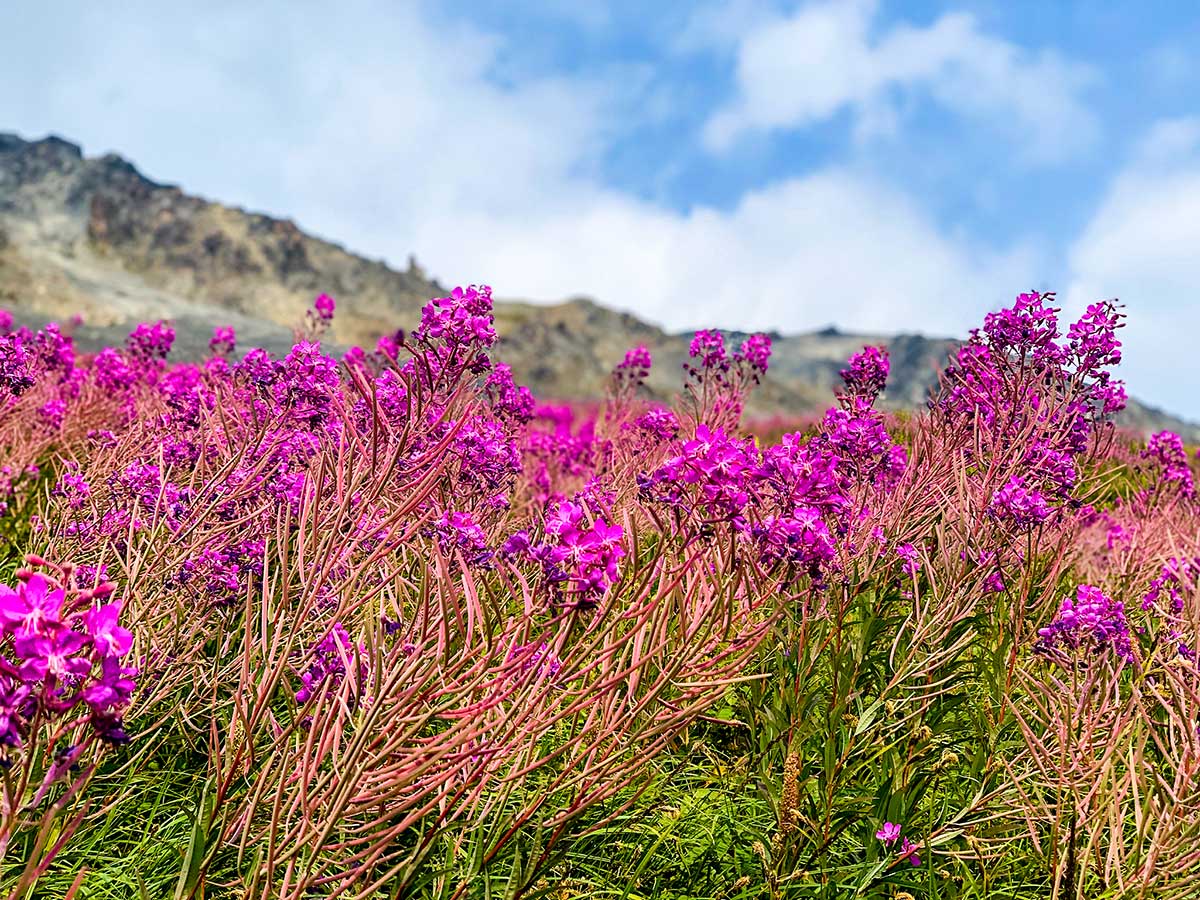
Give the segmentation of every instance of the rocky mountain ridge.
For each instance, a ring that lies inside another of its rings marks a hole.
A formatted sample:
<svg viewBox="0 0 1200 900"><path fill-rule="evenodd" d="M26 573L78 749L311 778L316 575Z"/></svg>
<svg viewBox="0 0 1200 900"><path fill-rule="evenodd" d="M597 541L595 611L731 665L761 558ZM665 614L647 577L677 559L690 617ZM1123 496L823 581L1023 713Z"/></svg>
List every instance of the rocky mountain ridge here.
<svg viewBox="0 0 1200 900"><path fill-rule="evenodd" d="M120 156L86 157L79 146L57 137L31 141L0 132L0 304L25 325L82 316L75 336L85 350L120 341L138 321L172 319L177 331L176 356L193 359L203 353L214 325L233 325L242 346L259 345L280 353L291 345L292 331L317 293L330 293L339 301L331 342L339 346L372 345L380 334L415 325L424 301L447 290L412 261L403 272L304 233L293 221L241 210L186 194L179 187L153 182ZM666 398L676 390L690 335L669 333L630 314L619 312L582 297L549 306L512 301L497 301L498 355L541 397L565 399L595 398L608 372L630 346L646 343L657 360L649 387ZM920 406L955 340L914 335L848 334L828 329L804 334L774 335L771 372L751 403L754 413L802 413L825 407L847 357L867 343L887 345L893 364L886 401L897 408ZM1123 423L1139 430L1170 428L1200 441L1200 428L1133 401Z"/></svg>

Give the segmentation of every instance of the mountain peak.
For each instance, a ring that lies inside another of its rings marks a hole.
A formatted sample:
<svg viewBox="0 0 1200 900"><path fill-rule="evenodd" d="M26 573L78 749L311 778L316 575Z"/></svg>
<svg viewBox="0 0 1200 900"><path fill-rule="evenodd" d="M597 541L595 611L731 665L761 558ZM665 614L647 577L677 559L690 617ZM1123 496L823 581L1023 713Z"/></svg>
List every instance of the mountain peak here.
<svg viewBox="0 0 1200 900"><path fill-rule="evenodd" d="M56 155L61 154L81 161L83 155L81 146L52 134L38 140L25 140L15 133L11 132L0 132L0 153L24 151L49 155Z"/></svg>

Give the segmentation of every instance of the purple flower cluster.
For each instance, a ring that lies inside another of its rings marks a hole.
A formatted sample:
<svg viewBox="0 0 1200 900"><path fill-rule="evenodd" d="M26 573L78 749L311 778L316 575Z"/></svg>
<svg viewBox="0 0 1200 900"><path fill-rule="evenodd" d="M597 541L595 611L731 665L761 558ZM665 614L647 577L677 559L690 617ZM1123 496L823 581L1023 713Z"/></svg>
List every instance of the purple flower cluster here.
<svg viewBox="0 0 1200 900"><path fill-rule="evenodd" d="M1081 371L1094 372L1120 364L1122 358L1120 341L1116 337L1116 329L1123 327L1115 304L1109 300L1089 305L1083 316L1069 327L1067 335L1068 341L1068 351Z"/></svg>
<svg viewBox="0 0 1200 900"><path fill-rule="evenodd" d="M1124 385L1112 379L1109 369L1120 359L1120 344L1114 335L1122 320L1114 302L1095 304L1068 331L1066 342L1061 341L1056 308L1049 305L1055 295L1031 293L1019 295L1012 307L986 316L983 330L973 330L970 341L958 350L956 364L945 370L939 408L953 418L972 417L991 427L998 423L1012 431L1025 424L1031 415L1052 424L1076 427L1085 442L1093 421L1098 417L1124 408ZM1033 413L1024 406L1056 385L1073 396L1053 396L1053 401L1068 400L1063 409L1055 403L1033 403Z"/></svg>
<svg viewBox="0 0 1200 900"><path fill-rule="evenodd" d="M690 361L683 364L686 375L685 394L694 406L696 422L703 419L712 427L734 428L741 419L746 392L760 382L767 369L771 352L771 339L765 334L750 335L731 358L726 349L724 335L718 330L703 330L696 332L689 347Z"/></svg>
<svg viewBox="0 0 1200 900"><path fill-rule="evenodd" d="M638 476L639 493L644 500L665 505L704 531L723 524L754 542L762 562L768 565L782 562L794 565L817 580L837 555L837 538L849 529L852 487L858 478L876 486L892 484L904 468L904 450L890 441L878 415L863 409L858 417L834 408L827 417L828 430L807 441L800 433L785 434L780 442L760 453L754 440L733 438L722 429L699 425L694 438L683 443L680 451L652 472Z"/></svg>
<svg viewBox="0 0 1200 900"><path fill-rule="evenodd" d="M770 338L767 334L758 333L750 336L742 343L734 358L736 362L744 362L754 373L765 374L768 369L769 361L772 351L772 343Z"/></svg>
<svg viewBox="0 0 1200 900"><path fill-rule="evenodd" d="M51 490L51 496L62 498L71 509L80 510L91 496L91 490L89 485L79 473L77 467L69 466Z"/></svg>
<svg viewBox="0 0 1200 900"><path fill-rule="evenodd" d="M764 494L775 508L788 511L802 507L816 508L825 516L835 521L843 519L850 507L849 484L838 456L827 446L818 441L805 441L802 434L796 432L783 435L779 443L765 449L760 470L765 488Z"/></svg>
<svg viewBox="0 0 1200 900"><path fill-rule="evenodd" d="M386 425L401 429L410 416L408 385L394 368L386 368L374 377L371 389L372 396L364 396L355 401L354 414L358 430L365 435L371 433L377 416Z"/></svg>
<svg viewBox="0 0 1200 900"><path fill-rule="evenodd" d="M988 514L1000 521L1008 523L1017 531L1028 531L1040 525L1050 517L1054 510L1044 494L1037 490L1027 487L1025 476L1013 476L1005 485L994 493L988 508Z"/></svg>
<svg viewBox="0 0 1200 900"><path fill-rule="evenodd" d="M326 294L322 293L314 300L314 310L317 316L323 321L328 322L332 320L335 314L336 304L334 298Z"/></svg>
<svg viewBox="0 0 1200 900"><path fill-rule="evenodd" d="M881 416L871 406L871 399L858 395L846 396L844 408L829 408L823 420L820 441L828 446L838 458L850 477L860 482L873 484L880 489L890 490L897 484L907 468L907 450L891 440Z"/></svg>
<svg viewBox="0 0 1200 900"><path fill-rule="evenodd" d="M757 475L759 467L758 450L752 440L731 438L723 428L712 429L702 424L697 427L695 437L683 444L681 453L666 462L651 474L639 476L639 489L643 497L654 502L666 503L694 514L707 522L730 521L739 531L747 527L743 513L750 500L749 484Z"/></svg>
<svg viewBox="0 0 1200 900"><path fill-rule="evenodd" d="M563 494L554 489L565 479L586 478L591 472L598 448L595 433L596 421L593 416L584 416L577 420L574 410L569 406L540 405L534 409L534 424L524 432L521 449L524 459L524 470L526 477L536 489L535 498L543 504L564 499Z"/></svg>
<svg viewBox="0 0 1200 900"><path fill-rule="evenodd" d="M521 471L521 455L515 440L503 423L483 416L472 416L467 419L456 434L451 447L452 454L459 462L457 483L464 496L492 498L499 494L505 494Z"/></svg>
<svg viewBox="0 0 1200 900"><path fill-rule="evenodd" d="M622 402L628 402L643 384L651 371L653 361L650 351L644 346L640 345L627 351L621 363L616 366L611 375L609 388L610 402L618 405Z"/></svg>
<svg viewBox="0 0 1200 900"><path fill-rule="evenodd" d="M206 382L204 371L194 365L180 365L172 368L159 379L157 386L159 392L173 412L175 418L173 424L194 428L201 425L204 413L215 408L215 396Z"/></svg>
<svg viewBox="0 0 1200 900"><path fill-rule="evenodd" d="M1153 460L1161 466L1160 484L1163 489L1176 491L1179 495L1189 499L1196 496L1194 477L1180 436L1170 431L1161 431L1151 436L1141 457Z"/></svg>
<svg viewBox="0 0 1200 900"><path fill-rule="evenodd" d="M189 492L164 479L159 466L135 461L110 478L110 488L117 494L136 502L146 513L163 515L170 524L177 523L186 513L190 499Z"/></svg>
<svg viewBox="0 0 1200 900"><path fill-rule="evenodd" d="M809 507L798 507L789 515L769 515L756 522L750 529L757 542L762 560L767 563L785 561L807 568L815 578L819 575L821 565L832 561L836 554L836 545L829 528L817 510Z"/></svg>
<svg viewBox="0 0 1200 900"><path fill-rule="evenodd" d="M671 410L664 407L653 407L637 418L634 423L634 427L647 436L652 444L661 444L675 439L679 430L679 421Z"/></svg>
<svg viewBox="0 0 1200 900"><path fill-rule="evenodd" d="M713 369L727 366L727 355L724 338L721 332L716 330L701 330L696 332L689 346L689 356L699 362L700 366L705 369Z"/></svg>
<svg viewBox="0 0 1200 900"><path fill-rule="evenodd" d="M543 528L544 538L540 543L533 543L528 532L520 531L506 541L502 551L508 558L527 558L539 563L556 602L577 609L594 609L602 602L609 590L620 578L619 563L626 553L622 543L624 532L621 526L610 524L601 516L589 514L582 502L560 501L546 515Z"/></svg>
<svg viewBox="0 0 1200 900"><path fill-rule="evenodd" d="M877 830L875 837L883 843L885 847L891 848L901 836L901 826L891 822L885 822L881 828ZM916 851L916 845L904 836L899 849L900 855L905 858L914 867L919 867L922 863Z"/></svg>
<svg viewBox="0 0 1200 900"><path fill-rule="evenodd" d="M213 336L209 342L210 351L217 355L226 356L231 355L236 349L236 332L232 327L224 326L218 326L214 329Z"/></svg>
<svg viewBox="0 0 1200 900"><path fill-rule="evenodd" d="M460 553L467 566L484 569L491 568L494 554L488 545L486 534L469 513L463 512L447 512L434 522L432 531L443 554L450 556Z"/></svg>
<svg viewBox="0 0 1200 900"><path fill-rule="evenodd" d="M319 343L302 341L296 344L282 362L274 364L270 379L273 384L274 397L279 409L290 418L315 428L328 420L334 400L342 391L336 360L322 353Z"/></svg>
<svg viewBox="0 0 1200 900"><path fill-rule="evenodd" d="M305 669L300 675L301 687L295 694L296 704L305 704L324 690L332 690L342 683L348 672L358 671L360 680L365 679L367 674L366 647L362 644L354 644L342 623L336 622L325 636L308 650Z"/></svg>
<svg viewBox="0 0 1200 900"><path fill-rule="evenodd" d="M119 624L122 602L95 603L111 596L113 586L105 581L84 592L64 589L37 572L22 572L16 589L0 584L0 744L18 748L29 737L28 727L38 714L55 718L65 715L81 703L88 708L87 718L96 737L113 744L126 741L120 718L135 688L136 670L122 666L121 658L130 651L134 636Z"/></svg>
<svg viewBox="0 0 1200 900"><path fill-rule="evenodd" d="M131 366L123 353L115 348L104 348L93 358L92 373L95 383L102 389L113 394L122 394L132 388L139 378L139 372Z"/></svg>
<svg viewBox="0 0 1200 900"><path fill-rule="evenodd" d="M183 562L173 580L175 584L195 588L201 598L213 605L226 605L237 599L242 592L248 576L262 576L265 541L253 539L230 545L211 544Z"/></svg>
<svg viewBox="0 0 1200 900"><path fill-rule="evenodd" d="M622 362L617 368L633 373L637 373L638 378L644 379L652 367L652 356L649 350L642 344L627 351Z"/></svg>
<svg viewBox="0 0 1200 900"><path fill-rule="evenodd" d="M872 402L884 390L890 370L890 360L886 348L874 346L866 346L863 350L852 355L848 361L848 366L839 373L845 385L848 395L866 398Z"/></svg>
<svg viewBox="0 0 1200 900"><path fill-rule="evenodd" d="M1150 613L1165 625L1165 635L1180 657L1195 662L1197 657L1196 648L1184 638L1183 633L1188 624L1186 610L1185 597L1195 596L1197 589L1200 585L1200 557L1189 559L1172 557L1162 567L1159 574L1152 581L1141 602L1142 610Z"/></svg>
<svg viewBox="0 0 1200 900"><path fill-rule="evenodd" d="M0 336L0 384L11 396L19 396L35 384L34 358L26 351L21 333L11 333Z"/></svg>
<svg viewBox="0 0 1200 900"><path fill-rule="evenodd" d="M414 332L414 339L425 342L442 341L451 346L474 346L484 349L492 346L496 339L492 311L491 288L486 286L472 286L465 288L455 288L449 297L432 299L423 309L421 323Z"/></svg>
<svg viewBox="0 0 1200 900"><path fill-rule="evenodd" d="M59 398L48 401L38 409L38 414L42 424L48 431L55 432L61 430L67 410L67 402L63 399Z"/></svg>
<svg viewBox="0 0 1200 900"><path fill-rule="evenodd" d="M162 321L153 324L145 323L139 324L127 338L127 351L131 359L144 366L158 365L168 356L175 338L175 331L168 323Z"/></svg>
<svg viewBox="0 0 1200 900"><path fill-rule="evenodd" d="M528 387L516 385L509 365L497 362L485 382L485 386L492 411L498 418L518 424L525 424L533 418L536 401Z"/></svg>
<svg viewBox="0 0 1200 900"><path fill-rule="evenodd" d="M506 663L513 663L520 662L520 674L525 675L532 673L536 680L555 680L562 667L562 661L557 657L551 654L548 644L544 641L537 645L529 644L514 646L509 652L506 658Z"/></svg>
<svg viewBox="0 0 1200 900"><path fill-rule="evenodd" d="M1096 587L1089 585L1079 585L1075 599L1067 597L1062 600L1059 611L1049 625L1039 630L1035 651L1060 659L1073 659L1082 654L1098 654L1109 650L1122 660L1131 661L1133 657L1129 626L1123 603L1113 600Z"/></svg>

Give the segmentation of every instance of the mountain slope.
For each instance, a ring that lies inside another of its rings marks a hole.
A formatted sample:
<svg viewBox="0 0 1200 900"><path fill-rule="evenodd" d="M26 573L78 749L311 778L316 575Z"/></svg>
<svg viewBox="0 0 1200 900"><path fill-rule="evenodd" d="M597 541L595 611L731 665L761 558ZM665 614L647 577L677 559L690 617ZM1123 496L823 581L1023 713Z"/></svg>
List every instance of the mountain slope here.
<svg viewBox="0 0 1200 900"><path fill-rule="evenodd" d="M0 304L28 325L83 316L75 335L85 349L120 341L138 321L169 318L176 324L178 357L199 357L215 324L234 325L243 346L260 345L279 353L291 345L291 331L318 292L330 293L339 300L332 343L372 345L380 334L415 325L423 302L446 291L413 262L402 272L306 234L291 221L248 212L187 195L177 187L154 183L117 155L86 158L79 147L54 136L34 142L0 132ZM581 298L550 306L513 302L497 302L498 353L539 396L566 399L594 397L627 348L644 342L657 361L649 386L664 398L676 390L690 335L670 334L635 317ZM893 365L886 401L896 407L920 406L954 342L917 335L855 335L830 330L775 337L771 373L752 401L755 412L807 412L825 405L847 357L868 342L889 346ZM1134 402L1124 421L1139 430L1170 428L1198 441L1200 428Z"/></svg>

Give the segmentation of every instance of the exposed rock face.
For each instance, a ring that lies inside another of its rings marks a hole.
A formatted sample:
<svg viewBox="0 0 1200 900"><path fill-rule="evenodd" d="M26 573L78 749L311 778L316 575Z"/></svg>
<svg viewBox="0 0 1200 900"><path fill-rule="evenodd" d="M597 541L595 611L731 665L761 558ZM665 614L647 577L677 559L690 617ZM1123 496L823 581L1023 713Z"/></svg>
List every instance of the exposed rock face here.
<svg viewBox="0 0 1200 900"><path fill-rule="evenodd" d="M35 142L0 132L0 304L30 326L79 314L85 322L75 332L85 349L120 341L137 322L168 317L177 326L176 356L200 357L216 324L234 325L242 346L259 345L280 353L292 344L292 331L317 293L331 293L338 300L332 343L372 345L380 334L416 325L423 302L446 291L412 262L401 272L304 233L295 223L210 202L148 179L118 155L86 158L79 147L54 136ZM667 333L645 321L580 298L548 307L518 302L497 302L498 355L541 397L567 399L595 397L612 367L630 346L646 343L656 360L649 387L664 398L676 391L690 336ZM954 342L915 335L854 335L830 330L774 337L770 375L751 401L754 412L805 413L825 406L847 357L867 343L888 345L893 366L886 401L897 408L921 405ZM1133 402L1125 422L1140 429L1173 428L1193 440L1200 440L1200 429Z"/></svg>

